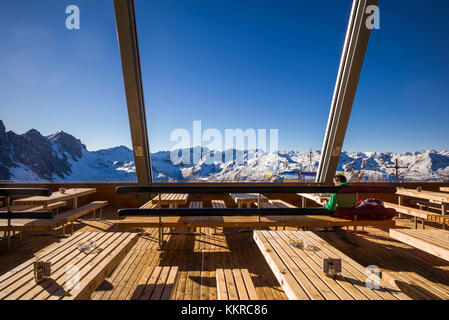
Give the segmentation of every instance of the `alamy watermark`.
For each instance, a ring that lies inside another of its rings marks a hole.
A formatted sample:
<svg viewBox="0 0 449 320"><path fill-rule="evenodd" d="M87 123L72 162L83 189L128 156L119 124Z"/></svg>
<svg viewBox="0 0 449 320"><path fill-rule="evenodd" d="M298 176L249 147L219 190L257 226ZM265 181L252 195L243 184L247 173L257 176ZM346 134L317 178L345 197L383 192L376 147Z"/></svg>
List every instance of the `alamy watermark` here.
<svg viewBox="0 0 449 320"><path fill-rule="evenodd" d="M197 164L203 157L207 155L205 162L209 164L234 161L238 164L245 164L245 154L250 150L262 150L269 153L278 153L278 129L270 129L269 132L265 129L254 129L250 128L245 130L239 128L235 129L224 129L224 137L220 130L212 128L202 131L202 125L201 121L193 121L193 135L188 130L180 128L173 130L170 135L170 141L176 142L170 153L170 159L172 163L176 165L185 164ZM221 151L224 150L224 158Z"/></svg>
<svg viewBox="0 0 449 320"><path fill-rule="evenodd" d="M379 267L374 265L371 265L366 268L365 273L367 277L365 283L367 288L373 290L379 290L380 288L381 274Z"/></svg>
<svg viewBox="0 0 449 320"><path fill-rule="evenodd" d="M65 24L67 29L70 30L79 30L80 28L80 10L78 6L76 5L68 5L66 9L65 13L70 15L66 18Z"/></svg>
<svg viewBox="0 0 449 320"><path fill-rule="evenodd" d="M374 29L379 30L380 28L380 10L378 6L374 5L369 5L366 9L365 13L369 15L365 23L367 28L370 30Z"/></svg>
<svg viewBox="0 0 449 320"><path fill-rule="evenodd" d="M80 287L80 272L79 268L75 265L70 264L66 266L66 273L65 290L67 291L74 290L78 290Z"/></svg>

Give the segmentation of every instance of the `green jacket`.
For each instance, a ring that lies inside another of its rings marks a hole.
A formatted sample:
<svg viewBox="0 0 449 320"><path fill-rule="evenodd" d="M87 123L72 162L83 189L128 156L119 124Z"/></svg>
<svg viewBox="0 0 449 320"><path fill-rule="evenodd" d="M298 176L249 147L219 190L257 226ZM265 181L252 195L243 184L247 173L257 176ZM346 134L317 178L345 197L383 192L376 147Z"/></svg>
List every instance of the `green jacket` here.
<svg viewBox="0 0 449 320"><path fill-rule="evenodd" d="M356 194L331 194L331 196L328 202L326 203L325 208L329 210L335 210L339 207L344 208L351 208L355 207L356 201ZM352 185L351 184L350 182L345 182L345 183L340 183L338 186Z"/></svg>

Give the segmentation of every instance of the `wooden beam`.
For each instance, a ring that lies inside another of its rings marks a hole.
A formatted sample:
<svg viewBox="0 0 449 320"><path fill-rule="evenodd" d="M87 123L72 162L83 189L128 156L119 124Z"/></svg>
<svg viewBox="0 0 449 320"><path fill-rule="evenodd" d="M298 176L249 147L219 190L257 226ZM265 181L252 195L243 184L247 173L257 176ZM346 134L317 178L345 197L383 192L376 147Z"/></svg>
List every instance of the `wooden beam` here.
<svg viewBox="0 0 449 320"><path fill-rule="evenodd" d="M319 167L317 175L317 182L324 183L331 183L332 179L336 172L354 100L362 67L370 36L371 31L366 25L366 21L369 16L366 12L366 8L371 5L377 5L378 0L354 0L342 55L333 98L323 145Z"/></svg>
<svg viewBox="0 0 449 320"><path fill-rule="evenodd" d="M147 132L145 109L141 71L139 48L137 34L134 0L114 0L117 31L121 57L129 119L134 155L134 159L138 183L145 185L151 183L152 177L151 163ZM147 198L146 195L141 198Z"/></svg>

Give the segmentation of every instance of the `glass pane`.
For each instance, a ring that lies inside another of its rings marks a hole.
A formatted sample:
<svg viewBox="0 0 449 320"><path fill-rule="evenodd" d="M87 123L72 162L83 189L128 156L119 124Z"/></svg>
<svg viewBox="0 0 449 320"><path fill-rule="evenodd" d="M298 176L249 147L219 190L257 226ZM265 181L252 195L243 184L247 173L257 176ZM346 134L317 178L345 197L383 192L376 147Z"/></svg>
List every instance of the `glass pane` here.
<svg viewBox="0 0 449 320"><path fill-rule="evenodd" d="M0 107L0 151L0 180L17 181L43 180L52 181L136 181L123 81L116 31L113 2L109 0L61 1L47 1L1 0L0 5Z"/></svg>
<svg viewBox="0 0 449 320"><path fill-rule="evenodd" d="M430 2L413 1L389 0L379 2L380 12L380 29L372 31L371 37L344 145L345 152L341 155L339 171L344 171L355 181L396 181L395 162L398 158L398 172L400 181L449 181L449 141L448 128L449 110L446 105L449 100L449 44L448 40L449 21L446 16L449 11L449 2L443 0Z"/></svg>
<svg viewBox="0 0 449 320"><path fill-rule="evenodd" d="M311 1L209 0L180 0L158 1L136 0L136 10L152 163L155 181L284 181L284 172L316 171L330 107L352 3L352 0L338 1L331 0L316 2ZM174 152L170 160L170 151L189 147L190 153ZM207 150L219 151L212 160ZM231 139L235 132L238 139ZM227 158L225 150L231 150Z"/></svg>

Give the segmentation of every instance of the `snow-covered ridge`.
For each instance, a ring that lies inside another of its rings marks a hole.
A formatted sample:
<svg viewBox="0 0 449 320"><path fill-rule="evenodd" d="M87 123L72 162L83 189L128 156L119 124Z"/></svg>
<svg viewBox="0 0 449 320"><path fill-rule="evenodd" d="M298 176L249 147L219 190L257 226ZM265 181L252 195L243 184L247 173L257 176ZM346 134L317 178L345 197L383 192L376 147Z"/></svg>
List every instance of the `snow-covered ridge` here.
<svg viewBox="0 0 449 320"><path fill-rule="evenodd" d="M136 181L133 151L124 146L90 152L80 140L62 131L46 137L42 136L38 131L33 129L20 136L11 131L6 132L3 123L0 119L0 180L15 181ZM320 151L309 152L287 151L276 154L257 150L241 151L227 150L233 154L243 153L243 163L234 160L225 162L225 152L212 152L206 149L201 149L201 160L195 163L175 165L171 162L169 150L151 154L154 182L176 181L180 182L193 181L213 182L226 181L246 182L255 181L272 181L281 182L284 172L296 170L305 171L316 171L320 160ZM404 153L354 152L342 152L338 169L354 181L395 181L394 162L397 158L401 167L408 167L400 170L402 181L449 181L449 151L428 150Z"/></svg>

